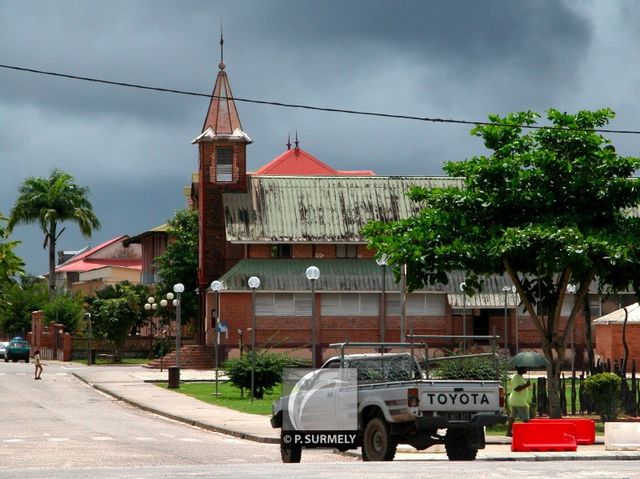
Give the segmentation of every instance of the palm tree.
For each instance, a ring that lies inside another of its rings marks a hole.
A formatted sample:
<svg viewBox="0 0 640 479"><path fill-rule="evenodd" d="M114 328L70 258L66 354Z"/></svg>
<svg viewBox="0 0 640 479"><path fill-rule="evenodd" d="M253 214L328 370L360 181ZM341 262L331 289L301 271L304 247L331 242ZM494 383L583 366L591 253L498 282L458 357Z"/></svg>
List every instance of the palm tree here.
<svg viewBox="0 0 640 479"><path fill-rule="evenodd" d="M11 212L7 226L9 232L18 224L26 224L38 222L45 235L43 248L49 248L49 296L53 297L55 290L55 263L56 243L65 228L57 231L59 223L67 221L77 223L82 234L86 237L90 237L94 229L99 229L100 224L87 197L89 190L85 187L79 187L71 175L55 168L48 178L32 177L27 178L19 188L19 195Z"/></svg>

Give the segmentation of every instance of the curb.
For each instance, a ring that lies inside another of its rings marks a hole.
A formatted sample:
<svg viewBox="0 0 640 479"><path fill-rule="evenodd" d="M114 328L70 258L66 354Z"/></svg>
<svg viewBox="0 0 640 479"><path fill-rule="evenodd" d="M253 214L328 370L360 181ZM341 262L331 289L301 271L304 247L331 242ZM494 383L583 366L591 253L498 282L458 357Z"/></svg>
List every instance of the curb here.
<svg viewBox="0 0 640 479"><path fill-rule="evenodd" d="M211 431L220 433L241 439L248 440L259 443L274 444L279 444L279 439L259 436L251 434L243 433L227 428L204 423L168 413L143 404L114 393L108 389L96 384L90 382L86 379L73 372L73 376L80 380L91 387L120 401L136 407L142 410L179 422Z"/></svg>
<svg viewBox="0 0 640 479"><path fill-rule="evenodd" d="M640 452L634 451L599 451L579 452L538 452L521 453L501 452L495 453L489 452L483 453L475 460L484 461L520 462L518 461L538 462L564 460L640 460ZM162 411L115 393L108 388L92 382L76 373L72 373L73 376L94 389L118 400L140 409L181 423L245 440L267 444L279 444L279 438L266 437L237 431L228 428L205 423ZM436 452L430 454L420 451L408 450L401 445L398 449L398 453L419 456L419 462L447 461L445 454ZM500 444L505 445L510 443L506 438L498 437L492 442L489 436L486 444ZM347 451L340 454L352 457L361 457L359 451Z"/></svg>

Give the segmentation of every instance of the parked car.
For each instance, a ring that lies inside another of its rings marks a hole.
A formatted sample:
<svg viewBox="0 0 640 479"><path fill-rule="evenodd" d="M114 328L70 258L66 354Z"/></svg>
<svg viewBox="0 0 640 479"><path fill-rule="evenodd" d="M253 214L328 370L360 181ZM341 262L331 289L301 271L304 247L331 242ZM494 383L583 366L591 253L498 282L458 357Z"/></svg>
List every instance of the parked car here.
<svg viewBox="0 0 640 479"><path fill-rule="evenodd" d="M7 341L1 341L0 344L0 357L4 359L5 358L6 350L9 344L9 342Z"/></svg>
<svg viewBox="0 0 640 479"><path fill-rule="evenodd" d="M8 346L7 346L4 358L5 362L12 360L14 363L18 360L23 359L27 363L29 362L30 348L28 343L23 339L19 337L15 337L10 341Z"/></svg>

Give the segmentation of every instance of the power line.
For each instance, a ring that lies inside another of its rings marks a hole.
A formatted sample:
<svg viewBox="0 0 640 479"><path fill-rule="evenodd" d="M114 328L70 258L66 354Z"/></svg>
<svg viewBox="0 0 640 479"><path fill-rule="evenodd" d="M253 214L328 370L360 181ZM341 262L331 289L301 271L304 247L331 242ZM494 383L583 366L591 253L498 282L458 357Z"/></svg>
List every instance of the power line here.
<svg viewBox="0 0 640 479"><path fill-rule="evenodd" d="M124 82L120 82L35 69L10 65L0 64L0 68L69 79L145 90L189 96L224 99L232 99L238 102L309 110L316 111L338 113L357 115L438 123L472 125L485 125L518 127L526 129L546 129L553 130L590 131L605 133L628 134L640 134L639 130L600 129L587 129L532 125L503 124L484 121L478 121L417 116L335 108L298 104L234 97L219 96L208 94L183 90L158 87Z"/></svg>

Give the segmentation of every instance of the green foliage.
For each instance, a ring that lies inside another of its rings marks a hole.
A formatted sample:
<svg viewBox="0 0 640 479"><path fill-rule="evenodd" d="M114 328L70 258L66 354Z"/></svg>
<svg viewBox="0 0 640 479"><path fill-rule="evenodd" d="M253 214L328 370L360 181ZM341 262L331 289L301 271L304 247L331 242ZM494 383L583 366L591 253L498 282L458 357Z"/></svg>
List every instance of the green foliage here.
<svg viewBox="0 0 640 479"><path fill-rule="evenodd" d="M498 370L496 373L496 364L492 359L468 357L470 358L465 358L445 360L441 360L436 363L438 365L430 371L432 376L440 379L463 380L506 380L508 368L504 361L498 361Z"/></svg>
<svg viewBox="0 0 640 479"><path fill-rule="evenodd" d="M7 222L7 220L0 212L0 292L4 289L3 287L14 282L14 277L24 273L24 263L21 258L15 254L14 249L21 243L18 241L6 241L10 233L1 225Z"/></svg>
<svg viewBox="0 0 640 479"><path fill-rule="evenodd" d="M83 310L82 300L79 296L75 296L69 293L65 293L55 297L43 307L45 324L63 324L66 331L72 334L76 332L80 324Z"/></svg>
<svg viewBox="0 0 640 479"><path fill-rule="evenodd" d="M195 292L198 286L197 281L198 255L198 234L199 228L197 210L177 210L174 216L169 222L169 231L173 240L168 244L165 252L155 259L161 280L157 291L173 292L173 284L182 283L185 289L181 296L181 313L183 323L190 319L198 318L198 298Z"/></svg>
<svg viewBox="0 0 640 479"><path fill-rule="evenodd" d="M0 330L5 332L9 336L24 335L31 330L31 315L32 311L42 310L48 299L47 284L42 280L33 276L27 275L22 277L16 282L12 282L8 284L1 290L0 303Z"/></svg>
<svg viewBox="0 0 640 479"><path fill-rule="evenodd" d="M282 374L284 368L301 368L310 366L309 362L282 354L257 351L255 354L251 352L245 353L239 358L233 358L228 360L223 364L223 368L229 377L229 381L237 387L241 387L250 390L251 386L251 374L253 357L255 361L254 397L260 399L276 385L281 382Z"/></svg>
<svg viewBox="0 0 640 479"><path fill-rule="evenodd" d="M617 374L605 372L593 375L586 379L584 385L588 394L590 395L603 422L616 420L618 416L618 412L620 408L620 393L622 380Z"/></svg>
<svg viewBox="0 0 640 479"><path fill-rule="evenodd" d="M109 286L96 293L95 297L85 297L93 324L93 334L97 337L103 337L111 342L116 356L120 359L122 355L122 349L127 338L132 331L144 322L146 316L143 306L149 293L147 287L140 285L131 285L127 282L113 286Z"/></svg>
<svg viewBox="0 0 640 479"><path fill-rule="evenodd" d="M166 337L162 337L154 341L153 346L153 354L154 358L159 358L165 355L170 352L173 346L173 341Z"/></svg>
<svg viewBox="0 0 640 479"><path fill-rule="evenodd" d="M57 232L59 224L67 221L76 223L85 237L89 237L94 229L100 228L100 224L88 199L88 188L78 186L73 176L55 168L48 178L28 177L21 185L19 189L19 195L14 206L11 211L8 226L9 232L18 224L38 223L45 235L44 248L49 247L49 282L50 296L53 297L55 285L55 259L56 243L63 230Z"/></svg>
<svg viewBox="0 0 640 479"><path fill-rule="evenodd" d="M640 203L640 189L632 176L640 167L640 158L619 156L610 141L593 130L606 125L614 115L609 109L568 114L550 108L546 116L552 128L526 129L522 125L535 125L540 115L533 112L512 113L504 117L490 115L490 124L475 127L471 133L481 138L492 154L445 164L445 171L458 182L447 188L413 188L408 196L424 208L415 216L390 223L374 222L364 228L363 233L372 248L387 255L397 277L402 264L407 264L407 282L410 289L448 282L447 272L459 271L464 274L469 296L481 290L486 276L505 274L518 290L520 299L540 334L543 351L548 361L550 412L553 417L560 417L559 379L560 365L565 349L574 320L593 280L599 278L601 286L607 284L622 289L635 276L640 287L640 256L634 248L640 233L640 219L628 217L628 212ZM569 283L577 286L575 305L567 322L560 327L559 316Z"/></svg>

